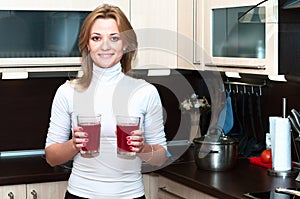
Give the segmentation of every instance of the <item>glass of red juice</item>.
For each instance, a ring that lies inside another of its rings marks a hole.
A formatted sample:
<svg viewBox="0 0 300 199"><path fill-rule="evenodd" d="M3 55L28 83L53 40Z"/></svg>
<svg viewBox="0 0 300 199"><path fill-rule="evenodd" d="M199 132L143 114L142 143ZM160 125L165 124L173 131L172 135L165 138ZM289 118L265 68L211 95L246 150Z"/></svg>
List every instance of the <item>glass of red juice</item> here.
<svg viewBox="0 0 300 199"><path fill-rule="evenodd" d="M88 134L88 142L87 142L85 147L82 147L80 152L82 156L88 158L95 157L99 155L100 142L101 126L101 115L79 115L77 116L78 126L79 126L83 128L83 132L89 133Z"/></svg>
<svg viewBox="0 0 300 199"><path fill-rule="evenodd" d="M140 125L140 117L130 116L122 116L118 115L120 116L116 116L117 126L116 124L117 132L117 152L119 155L134 156L136 155L136 153L130 150L130 145L127 144L128 139L127 141L126 137L131 135L130 133L135 130L138 130Z"/></svg>

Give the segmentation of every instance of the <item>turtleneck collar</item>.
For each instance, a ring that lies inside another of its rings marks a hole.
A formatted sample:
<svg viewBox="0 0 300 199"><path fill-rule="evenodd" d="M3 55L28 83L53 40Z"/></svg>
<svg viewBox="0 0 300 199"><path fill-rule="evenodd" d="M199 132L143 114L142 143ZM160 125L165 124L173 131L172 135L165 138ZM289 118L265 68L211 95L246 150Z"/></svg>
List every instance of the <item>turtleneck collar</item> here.
<svg viewBox="0 0 300 199"><path fill-rule="evenodd" d="M93 81L99 81L99 79L102 83L107 84L113 83L119 81L124 75L122 72L122 70L120 62L117 63L117 64L111 67L107 68L103 68L96 66L98 65L93 64Z"/></svg>

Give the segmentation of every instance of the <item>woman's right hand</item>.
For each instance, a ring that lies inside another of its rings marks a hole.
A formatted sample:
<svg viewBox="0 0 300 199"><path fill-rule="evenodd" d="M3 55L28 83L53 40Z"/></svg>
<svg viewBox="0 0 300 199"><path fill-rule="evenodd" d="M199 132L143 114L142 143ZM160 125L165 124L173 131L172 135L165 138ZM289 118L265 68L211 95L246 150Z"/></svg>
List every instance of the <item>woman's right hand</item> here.
<svg viewBox="0 0 300 199"><path fill-rule="evenodd" d="M88 134L85 132L83 132L83 128L81 127L74 127L73 129L72 138L73 144L73 148L78 151L82 148L86 146L86 144L88 141Z"/></svg>

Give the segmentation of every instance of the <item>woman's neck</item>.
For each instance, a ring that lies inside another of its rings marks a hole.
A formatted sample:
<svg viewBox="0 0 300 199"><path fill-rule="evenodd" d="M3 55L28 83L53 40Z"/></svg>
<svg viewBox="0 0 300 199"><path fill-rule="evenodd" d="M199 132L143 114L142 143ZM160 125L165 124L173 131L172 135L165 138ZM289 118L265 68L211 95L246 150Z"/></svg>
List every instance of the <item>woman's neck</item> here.
<svg viewBox="0 0 300 199"><path fill-rule="evenodd" d="M119 61L118 63L111 67L107 68L102 68L94 64L93 65L93 81L100 81L104 83L111 83L119 80L120 77L124 75L123 74L121 70L121 65Z"/></svg>

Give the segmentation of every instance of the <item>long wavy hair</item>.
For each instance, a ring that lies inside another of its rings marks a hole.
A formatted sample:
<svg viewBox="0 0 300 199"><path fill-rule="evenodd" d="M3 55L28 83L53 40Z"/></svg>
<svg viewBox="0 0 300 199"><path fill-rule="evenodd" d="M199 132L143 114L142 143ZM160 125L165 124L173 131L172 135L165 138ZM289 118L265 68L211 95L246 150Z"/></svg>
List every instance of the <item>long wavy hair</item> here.
<svg viewBox="0 0 300 199"><path fill-rule="evenodd" d="M117 23L118 29L121 34L121 38L123 42L123 44L126 48L122 57L120 61L121 62L122 72L127 73L131 68L132 61L135 57L138 44L137 43L137 39L136 34L133 29L129 21L125 15L119 7L106 4L101 5L103 6L98 7L89 14L84 21L81 27L78 44L79 45L79 49L82 55L82 69L83 73L82 77L76 80L77 85L79 85L79 90L84 90L88 88L92 79L93 61L90 55L87 47L90 37L90 32L95 20L100 18L107 19L114 19Z"/></svg>

